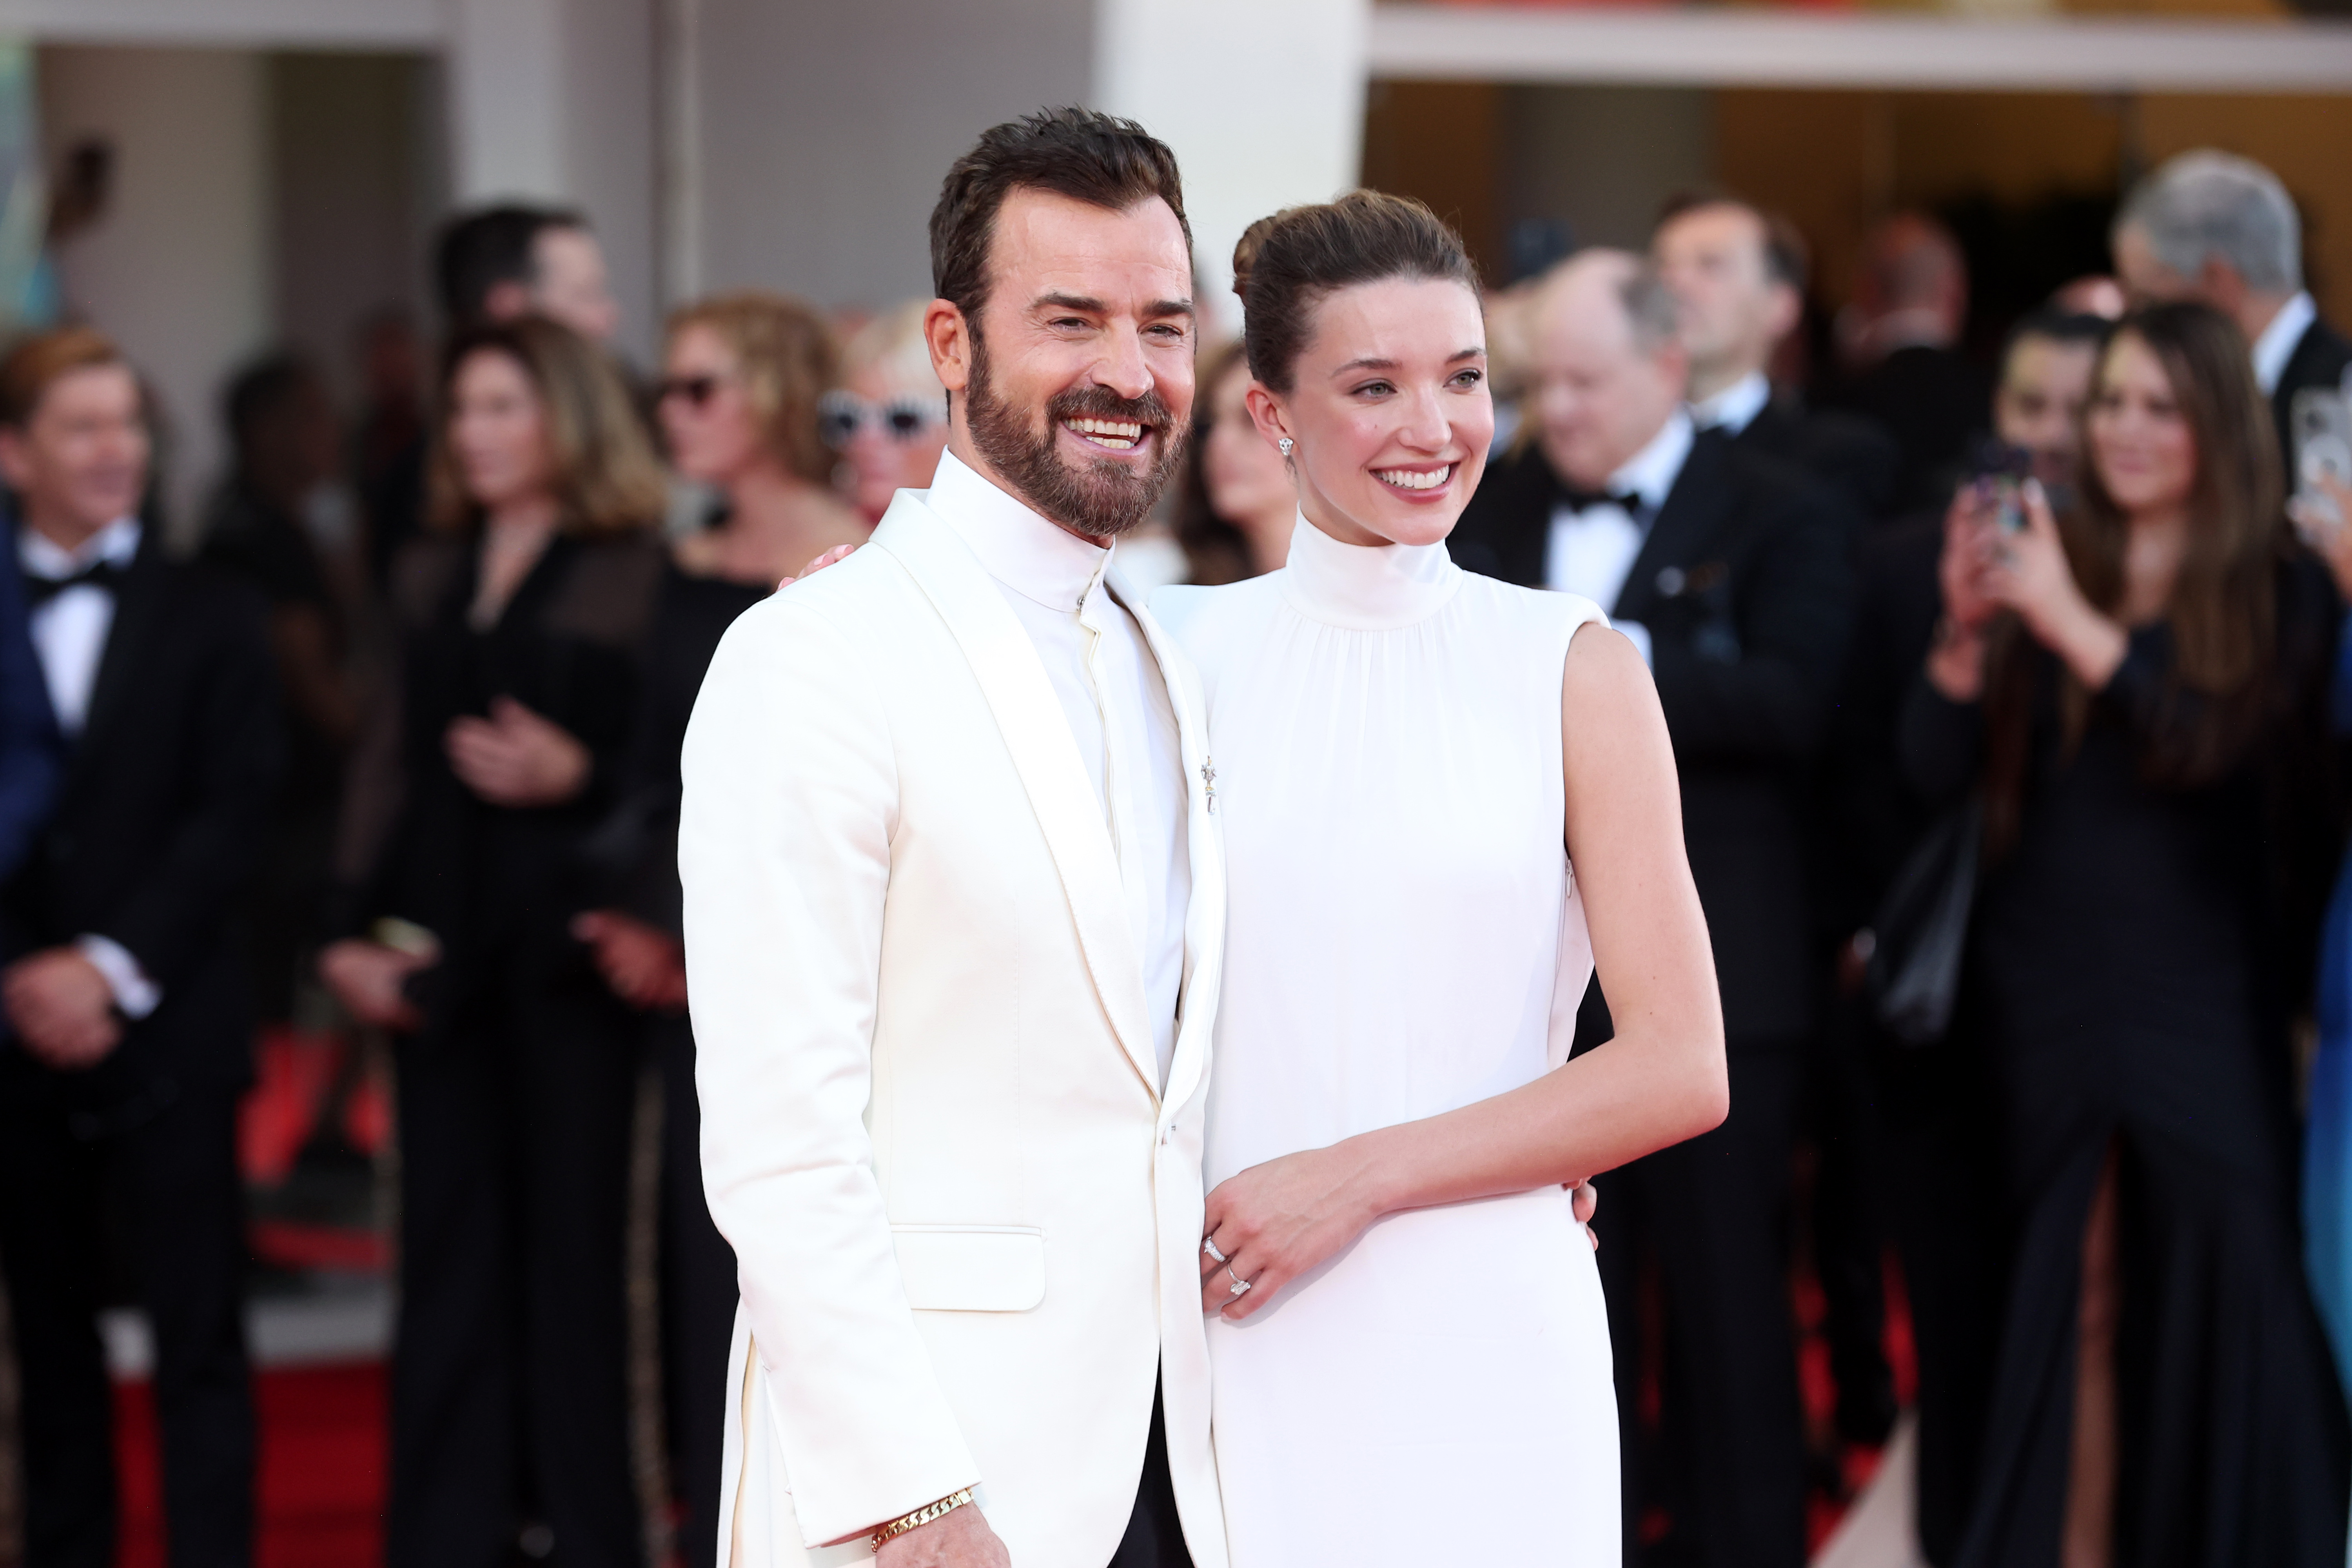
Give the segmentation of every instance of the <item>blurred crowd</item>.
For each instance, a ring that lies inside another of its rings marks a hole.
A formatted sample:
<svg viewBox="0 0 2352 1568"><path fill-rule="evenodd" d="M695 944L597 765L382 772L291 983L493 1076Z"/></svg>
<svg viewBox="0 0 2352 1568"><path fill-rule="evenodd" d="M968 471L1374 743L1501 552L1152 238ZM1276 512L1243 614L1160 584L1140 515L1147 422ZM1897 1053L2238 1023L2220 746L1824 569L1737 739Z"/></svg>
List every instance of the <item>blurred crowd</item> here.
<svg viewBox="0 0 2352 1568"><path fill-rule="evenodd" d="M2119 209L2111 276L2077 280L2012 327L1992 364L1967 354L1968 266L1933 217L1897 214L1867 236L1849 305L1809 332L1810 256L1792 226L1722 191L1671 202L1646 253L1591 249L1489 299L1499 446L1451 548L1465 569L1596 599L1650 663L1676 749L1689 856L1716 948L1733 1089L1724 1127L1605 1177L1596 1229L1618 1363L1628 1562L1795 1568L1813 1503L1850 1501L1908 1404L1916 1409L1916 1531L1936 1565L2340 1561L2352 1465L2339 1358L2352 1363L2352 903L2338 889L2340 735L2352 722L2352 419L2343 397L2352 352L2305 290L2295 206L2259 165L2194 153L2151 173ZM399 1198L387 1558L395 1564L642 1562L646 1540L632 1454L627 1242L632 1130L648 1063L661 1083L657 1268L663 1428L681 1560L713 1563L735 1260L703 1206L676 863L679 747L703 672L730 622L819 556L865 539L899 489L926 487L948 434L919 301L851 319L759 291L700 299L673 312L650 376L622 363L598 240L582 214L508 205L458 216L437 241L438 353L397 313L364 324L355 407L303 356L274 353L238 372L221 401L235 462L196 528L165 529L139 369L92 322L26 338L0 357L0 458L19 572L0 574L0 1252L20 1369L28 1565L110 1563L117 1483L98 1308L125 1266L151 1323L172 1562L251 1562L255 1422L243 1331L239 1115L258 1038L289 1029L375 1040L391 1059ZM1203 346L1185 483L1119 559L1139 581L1223 583L1281 569L1298 508L1289 470L1252 426L1239 344ZM1817 1282L1832 1401L1808 1416L1792 1278ZM1602 975L1576 1020L1580 1049L1611 1030Z"/></svg>

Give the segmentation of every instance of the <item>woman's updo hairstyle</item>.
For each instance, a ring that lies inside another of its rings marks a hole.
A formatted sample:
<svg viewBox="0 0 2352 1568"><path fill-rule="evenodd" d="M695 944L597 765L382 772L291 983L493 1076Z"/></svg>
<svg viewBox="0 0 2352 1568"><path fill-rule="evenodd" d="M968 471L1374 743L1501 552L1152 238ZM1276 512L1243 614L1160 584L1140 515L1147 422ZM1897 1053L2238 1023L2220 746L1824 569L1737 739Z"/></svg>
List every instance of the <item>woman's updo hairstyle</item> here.
<svg viewBox="0 0 2352 1568"><path fill-rule="evenodd" d="M1252 224L1236 247L1234 258L1234 289L1245 306L1244 340L1251 374L1276 393L1289 393L1297 361L1312 337L1314 310L1326 296L1345 287L1394 279L1447 280L1479 293L1478 275L1457 234L1420 200L1370 190L1358 190L1329 203L1288 208Z"/></svg>

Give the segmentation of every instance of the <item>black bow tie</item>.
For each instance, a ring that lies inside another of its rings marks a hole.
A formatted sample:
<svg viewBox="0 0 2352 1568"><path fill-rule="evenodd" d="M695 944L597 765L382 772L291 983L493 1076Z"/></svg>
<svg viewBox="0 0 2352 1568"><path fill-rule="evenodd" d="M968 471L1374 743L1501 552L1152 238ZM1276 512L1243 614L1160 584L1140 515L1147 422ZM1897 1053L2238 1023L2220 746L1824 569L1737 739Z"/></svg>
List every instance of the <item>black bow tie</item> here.
<svg viewBox="0 0 2352 1568"><path fill-rule="evenodd" d="M117 592L124 571L110 560L101 559L65 577L52 578L27 572L22 574L27 609L37 609L68 589L83 585L93 585L113 592Z"/></svg>
<svg viewBox="0 0 2352 1568"><path fill-rule="evenodd" d="M1646 504L1639 494L1625 492L1588 491L1567 489L1563 495L1563 502L1572 510L1580 513L1602 505L1615 506L1635 521L1640 521L1645 515Z"/></svg>

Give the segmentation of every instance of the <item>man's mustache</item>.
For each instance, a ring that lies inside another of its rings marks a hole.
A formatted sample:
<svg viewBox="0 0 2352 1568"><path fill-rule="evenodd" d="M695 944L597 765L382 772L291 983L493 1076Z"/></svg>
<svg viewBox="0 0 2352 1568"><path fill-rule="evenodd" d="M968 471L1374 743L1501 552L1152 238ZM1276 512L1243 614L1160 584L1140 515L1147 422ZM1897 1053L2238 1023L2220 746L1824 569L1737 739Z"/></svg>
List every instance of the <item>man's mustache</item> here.
<svg viewBox="0 0 2352 1568"><path fill-rule="evenodd" d="M1156 392L1149 392L1139 398L1127 398L1098 384L1065 389L1047 401L1046 410L1050 420L1056 424L1072 419L1091 418L1143 425L1149 432L1164 432L1174 423L1171 411Z"/></svg>

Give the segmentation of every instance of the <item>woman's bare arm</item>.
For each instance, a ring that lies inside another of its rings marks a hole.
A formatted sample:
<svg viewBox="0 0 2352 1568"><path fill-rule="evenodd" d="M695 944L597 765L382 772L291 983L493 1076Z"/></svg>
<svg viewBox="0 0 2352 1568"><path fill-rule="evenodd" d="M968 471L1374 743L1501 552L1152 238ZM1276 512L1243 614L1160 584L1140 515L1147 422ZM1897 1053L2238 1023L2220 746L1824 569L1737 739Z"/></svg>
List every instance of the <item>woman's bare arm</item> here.
<svg viewBox="0 0 2352 1568"><path fill-rule="evenodd" d="M1235 1300L1223 1265L1204 1257L1203 1307L1242 1320L1387 1213L1577 1182L1718 1125L1729 1106L1720 1007L1706 923L1686 864L1673 752L1653 684L1639 657L1623 637L1588 626L1575 636L1562 689L1567 841L1616 1028L1615 1038L1525 1086L1454 1111L1361 1134L1328 1147L1272 1160L1223 1182L1208 1198L1206 1230L1252 1290Z"/></svg>

